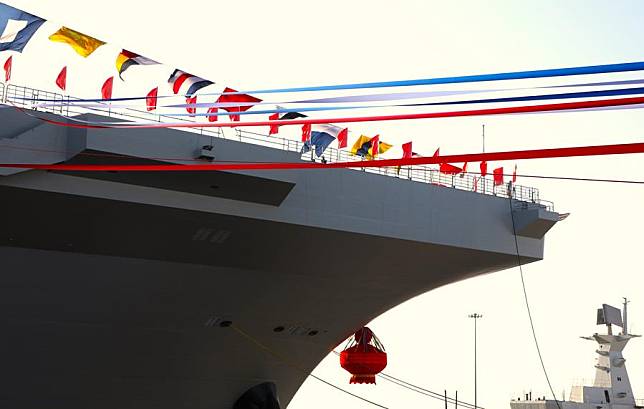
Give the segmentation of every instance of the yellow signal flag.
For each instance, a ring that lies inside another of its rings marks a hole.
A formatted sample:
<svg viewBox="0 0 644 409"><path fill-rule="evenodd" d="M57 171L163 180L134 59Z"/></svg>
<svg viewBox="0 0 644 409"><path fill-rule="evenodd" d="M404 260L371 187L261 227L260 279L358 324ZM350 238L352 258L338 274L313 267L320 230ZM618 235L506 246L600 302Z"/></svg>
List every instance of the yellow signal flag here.
<svg viewBox="0 0 644 409"><path fill-rule="evenodd" d="M357 154L359 149L361 149L364 144L370 141L371 138L367 136L363 135L361 135L358 140L354 143L351 149L351 153L355 155Z"/></svg>
<svg viewBox="0 0 644 409"><path fill-rule="evenodd" d="M378 150L378 154L382 154L389 150L392 146L393 145L380 141L378 144L379 149ZM373 153L371 148L369 152Z"/></svg>
<svg viewBox="0 0 644 409"><path fill-rule="evenodd" d="M358 155L368 160L373 160L373 153L372 149L371 144L367 144L372 140L372 137L361 135L358 140L354 143L351 149L351 153L354 155ZM378 153L381 154L389 150L393 145L380 141L378 145L379 146Z"/></svg>
<svg viewBox="0 0 644 409"><path fill-rule="evenodd" d="M99 40L71 29L63 26L58 31L48 37L52 41L65 43L71 46L77 53L83 57L87 57L95 51L99 47L105 44L105 42Z"/></svg>

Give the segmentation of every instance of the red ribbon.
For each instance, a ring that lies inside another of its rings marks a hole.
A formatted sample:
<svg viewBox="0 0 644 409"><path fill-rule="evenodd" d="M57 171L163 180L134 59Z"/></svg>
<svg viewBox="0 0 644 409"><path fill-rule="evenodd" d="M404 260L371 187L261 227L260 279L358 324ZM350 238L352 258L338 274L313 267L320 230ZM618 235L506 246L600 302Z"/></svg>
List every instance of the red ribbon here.
<svg viewBox="0 0 644 409"><path fill-rule="evenodd" d="M644 97L632 97L630 98L623 98L535 105L458 111L406 114L353 117L325 118L316 119L310 118L305 118L286 120L216 123L157 123L121 125L111 125L68 123L51 119L41 118L45 122L58 125L77 128L102 129L106 128L129 129L162 128L190 128L271 126L340 123L348 123L401 120L412 119L423 119L507 114L522 113L548 112L581 109L586 109L644 104Z"/></svg>
<svg viewBox="0 0 644 409"><path fill-rule="evenodd" d="M181 171L252 170L342 168L390 167L461 162L495 161L529 159L590 156L622 154L644 153L644 143L633 143L629 144L622 144L544 149L467 154L380 160L328 163L298 162L232 163L194 164L123 165L95 165L73 164L21 164L1 163L0 168L23 168L47 170L72 171Z"/></svg>

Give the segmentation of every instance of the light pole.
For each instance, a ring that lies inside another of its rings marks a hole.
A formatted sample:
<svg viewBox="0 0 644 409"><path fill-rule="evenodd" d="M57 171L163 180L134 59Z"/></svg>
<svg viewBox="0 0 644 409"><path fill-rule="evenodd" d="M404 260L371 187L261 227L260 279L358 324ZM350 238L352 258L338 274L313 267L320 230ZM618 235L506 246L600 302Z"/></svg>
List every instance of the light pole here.
<svg viewBox="0 0 644 409"><path fill-rule="evenodd" d="M474 319L474 409L478 408L477 407L477 319L482 318L482 314L474 313L467 316Z"/></svg>

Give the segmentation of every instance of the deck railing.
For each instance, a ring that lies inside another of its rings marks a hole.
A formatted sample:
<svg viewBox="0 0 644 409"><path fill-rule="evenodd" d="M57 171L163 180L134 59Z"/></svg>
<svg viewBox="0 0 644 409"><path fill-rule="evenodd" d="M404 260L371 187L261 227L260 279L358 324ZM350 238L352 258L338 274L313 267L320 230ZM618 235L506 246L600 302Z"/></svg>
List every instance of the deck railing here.
<svg viewBox="0 0 644 409"><path fill-rule="evenodd" d="M191 123L199 123L195 118L166 115L130 108L112 109L108 103L96 103L89 107L69 104L80 99L55 93L12 84L0 84L0 101L6 104L59 115L72 118L78 115L91 113L127 121L141 120L168 123L186 122ZM368 168L352 168L356 170L419 182L502 197L509 197L536 207L541 207L554 211L554 203L540 199L538 189L531 187L512 184L495 185L492 179L470 174L448 175L426 165L415 166ZM214 138L230 139L292 152L302 152L303 142L235 128L233 133L226 133L220 128L198 128L178 128L185 131L197 133ZM301 155L301 160L325 161L329 163L359 161L363 159L347 151L329 147L319 159L312 151Z"/></svg>

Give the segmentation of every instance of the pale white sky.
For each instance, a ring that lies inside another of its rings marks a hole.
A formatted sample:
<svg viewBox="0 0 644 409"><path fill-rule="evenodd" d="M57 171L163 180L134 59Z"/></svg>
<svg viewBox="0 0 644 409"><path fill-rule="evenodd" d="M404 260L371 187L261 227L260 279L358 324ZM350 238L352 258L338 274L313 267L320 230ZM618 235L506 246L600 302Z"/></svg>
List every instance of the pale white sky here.
<svg viewBox="0 0 644 409"><path fill-rule="evenodd" d="M171 67L131 68L125 84L116 79L114 97L148 92L153 78L160 86L173 66L239 89L405 79L611 63L643 60L644 3L636 1L543 1L523 2L501 1L297 1L191 2L188 6L174 2L113 0L109 2L13 0L10 4L109 42L86 61L64 46L44 41L53 26L38 34L22 56L14 59L14 82L54 90L53 79L63 65L69 65L69 93L94 98L103 80L114 73L113 60L120 46L165 63ZM618 306L622 296L630 297L631 332L644 332L644 299L642 295L641 233L644 229L644 186L520 179L518 183L541 188L541 197L555 202L557 210L573 214L548 234L544 260L524 267L536 327L546 364L558 398L578 378L593 377L594 344L577 338L602 329L594 326L595 310L603 301ZM473 323L466 315L475 311L485 315L479 323L479 404L487 408L508 408L510 398L531 390L536 396L548 393L534 347L523 300L518 269L513 269L443 287L415 298L375 319L370 325L386 346L391 357L386 372L436 391L459 392L459 398L473 402ZM355 125L350 129L369 134L380 133L382 140L399 143L414 139L414 151L430 155L439 145L443 154L480 151L482 122L486 124L486 147L488 151L644 141L644 112L638 110L615 111L450 119ZM613 157L519 161L519 173L644 180L643 155ZM332 354L314 371L317 375L392 408L418 407L441 408L442 404L380 380L377 386L348 385L348 377ZM368 408L365 404L309 378L292 402L289 409L341 407ZM634 340L625 352L635 394L644 398L643 340Z"/></svg>

